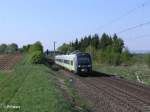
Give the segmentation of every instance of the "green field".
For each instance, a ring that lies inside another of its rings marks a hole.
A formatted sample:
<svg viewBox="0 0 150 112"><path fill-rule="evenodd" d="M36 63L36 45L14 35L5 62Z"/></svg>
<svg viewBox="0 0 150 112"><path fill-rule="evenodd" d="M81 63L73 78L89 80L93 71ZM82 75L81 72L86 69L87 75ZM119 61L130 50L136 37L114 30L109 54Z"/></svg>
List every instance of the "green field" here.
<svg viewBox="0 0 150 112"><path fill-rule="evenodd" d="M43 65L35 65L25 64L23 61L15 67L15 69L10 72L0 72L0 112L70 112L74 111L69 103L65 100L63 96L57 85L57 82L52 73L50 69Z"/></svg>
<svg viewBox="0 0 150 112"><path fill-rule="evenodd" d="M115 75L117 75L129 80L136 81L138 81L137 76L138 76L141 81L145 84L150 85L150 70L147 65L146 65L142 63L140 64L138 64L126 66L113 66L104 64L94 65L94 70L104 73Z"/></svg>

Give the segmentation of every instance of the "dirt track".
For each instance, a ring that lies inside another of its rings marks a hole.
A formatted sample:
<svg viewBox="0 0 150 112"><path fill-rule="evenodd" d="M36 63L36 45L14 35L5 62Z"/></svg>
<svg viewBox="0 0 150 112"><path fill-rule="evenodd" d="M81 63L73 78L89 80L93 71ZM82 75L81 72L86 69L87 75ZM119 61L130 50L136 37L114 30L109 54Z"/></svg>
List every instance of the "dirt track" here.
<svg viewBox="0 0 150 112"><path fill-rule="evenodd" d="M87 77L82 77L72 74L72 73L62 70L58 72L64 73L63 74L64 76L69 79L72 79L73 81L74 86L80 95L81 97L85 99L91 103L90 108L92 112L150 112L150 87L136 82L131 82L124 79L118 78L114 76L110 76L105 74L103 74L96 72L92 72L94 73Z"/></svg>

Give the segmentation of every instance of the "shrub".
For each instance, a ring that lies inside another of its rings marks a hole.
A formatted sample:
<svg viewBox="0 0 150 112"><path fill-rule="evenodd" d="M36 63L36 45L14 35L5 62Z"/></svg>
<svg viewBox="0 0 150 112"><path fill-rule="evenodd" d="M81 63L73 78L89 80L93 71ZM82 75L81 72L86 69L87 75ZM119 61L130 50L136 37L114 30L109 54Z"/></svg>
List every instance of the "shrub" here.
<svg viewBox="0 0 150 112"><path fill-rule="evenodd" d="M7 47L7 45L5 44L1 44L0 47L0 53L5 53L5 51Z"/></svg>
<svg viewBox="0 0 150 112"><path fill-rule="evenodd" d="M110 55L110 59L108 60L110 60L109 64L115 65L119 65L121 63L120 60L120 53L117 53L113 52L108 55Z"/></svg>
<svg viewBox="0 0 150 112"><path fill-rule="evenodd" d="M13 43L9 45L3 44L0 45L0 53L16 53L14 52L18 51L18 45L14 43Z"/></svg>
<svg viewBox="0 0 150 112"><path fill-rule="evenodd" d="M43 61L44 57L42 52L40 51L36 51L34 52L30 55L29 62L32 64L41 64Z"/></svg>
<svg viewBox="0 0 150 112"><path fill-rule="evenodd" d="M150 54L148 54L146 58L146 62L149 67L150 67Z"/></svg>
<svg viewBox="0 0 150 112"><path fill-rule="evenodd" d="M33 54L32 53L34 52L39 51L42 53L43 53L43 47L41 43L39 42L34 43L36 44L31 45L29 49L29 53Z"/></svg>
<svg viewBox="0 0 150 112"><path fill-rule="evenodd" d="M128 49L126 48L125 48L121 55L121 61L124 63L129 63L131 60L131 55Z"/></svg>
<svg viewBox="0 0 150 112"><path fill-rule="evenodd" d="M121 62L121 56L120 55L122 54L113 51L111 48L107 48L106 50L102 50L97 52L97 56L98 54L97 58L98 62L106 64L115 65L119 65Z"/></svg>
<svg viewBox="0 0 150 112"><path fill-rule="evenodd" d="M9 52L12 52L10 53L18 51L18 45L14 43L13 43L8 46Z"/></svg>

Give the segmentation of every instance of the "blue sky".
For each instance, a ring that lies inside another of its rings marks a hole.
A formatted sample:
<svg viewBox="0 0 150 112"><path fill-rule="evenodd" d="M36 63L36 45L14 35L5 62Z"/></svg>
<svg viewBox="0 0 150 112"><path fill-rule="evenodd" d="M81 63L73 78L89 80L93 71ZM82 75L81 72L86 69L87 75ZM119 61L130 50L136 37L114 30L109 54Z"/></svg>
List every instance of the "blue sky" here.
<svg viewBox="0 0 150 112"><path fill-rule="evenodd" d="M109 34L113 34L129 27L142 23L150 21L150 1L141 8L137 8L134 12L126 16L122 16L127 12L139 6L147 0L1 0L0 3L0 43L12 43L12 42L16 43L20 46L30 43L34 43L36 41L41 41L46 49L53 49L53 41L56 41L58 46L65 42L69 42L86 35L97 33L101 35L104 31ZM118 35L125 40L125 45L131 50L150 50L150 24L130 31L119 34ZM122 18L117 21L110 24L111 21L121 16Z"/></svg>

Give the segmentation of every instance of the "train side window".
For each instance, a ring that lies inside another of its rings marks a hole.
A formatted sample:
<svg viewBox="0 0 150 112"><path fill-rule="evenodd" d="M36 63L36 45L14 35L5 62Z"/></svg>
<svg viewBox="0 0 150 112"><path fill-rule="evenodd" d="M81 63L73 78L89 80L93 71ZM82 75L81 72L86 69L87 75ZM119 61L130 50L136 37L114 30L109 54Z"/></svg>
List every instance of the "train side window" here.
<svg viewBox="0 0 150 112"><path fill-rule="evenodd" d="M71 65L73 65L73 61L71 61Z"/></svg>
<svg viewBox="0 0 150 112"><path fill-rule="evenodd" d="M70 64L70 61L68 60L64 60L64 63L69 64Z"/></svg>
<svg viewBox="0 0 150 112"><path fill-rule="evenodd" d="M67 64L67 60L64 60L64 63Z"/></svg>

